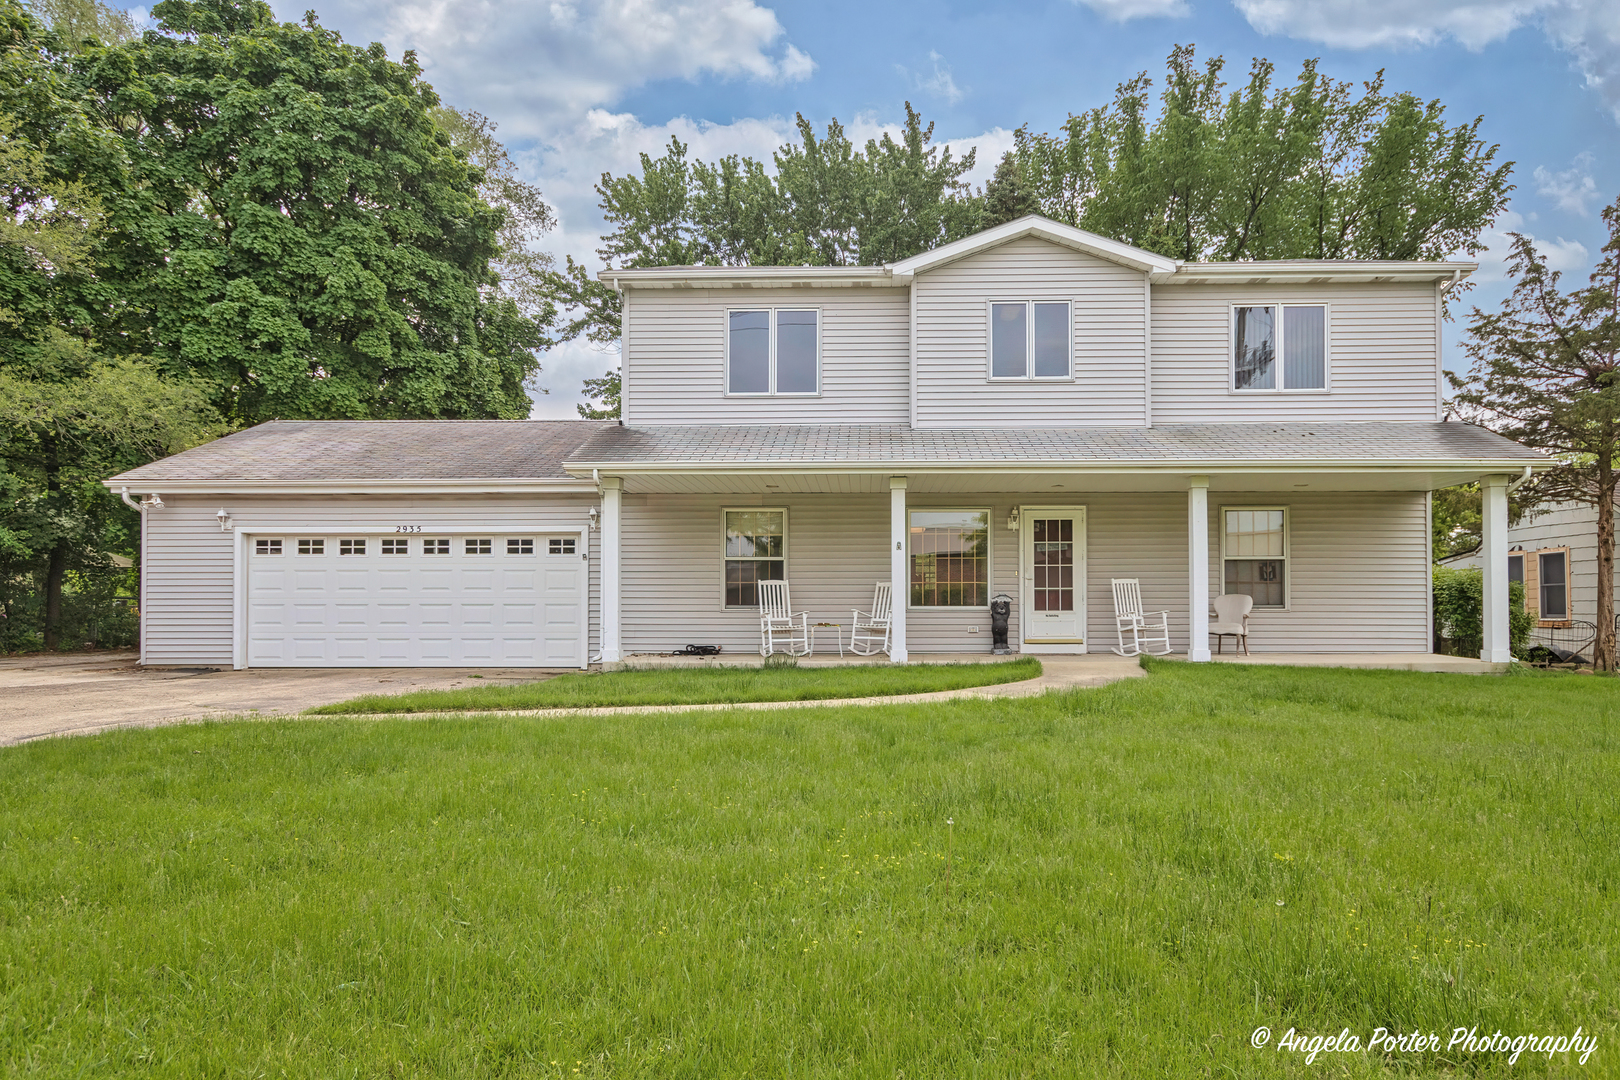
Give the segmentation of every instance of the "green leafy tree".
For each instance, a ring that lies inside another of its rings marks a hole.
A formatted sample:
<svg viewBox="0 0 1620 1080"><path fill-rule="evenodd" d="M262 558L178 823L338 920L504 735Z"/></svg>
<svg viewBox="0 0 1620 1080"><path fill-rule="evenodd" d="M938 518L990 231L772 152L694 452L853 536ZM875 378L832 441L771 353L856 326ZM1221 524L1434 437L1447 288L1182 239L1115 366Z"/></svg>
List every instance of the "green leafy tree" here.
<svg viewBox="0 0 1620 1080"><path fill-rule="evenodd" d="M117 158L75 162L106 208L109 226L95 280L77 299L106 347L203 380L219 413L237 425L277 417L521 417L531 406L523 384L539 369L534 350L545 345L543 327L518 293L503 290L494 262L521 254L501 237L504 227L532 228L545 213L508 184L517 201L499 208L480 196L486 171L457 150L434 116L439 103L411 54L391 62L379 45L355 48L308 17L303 25L279 24L260 0L166 0L152 9L161 30L122 44L82 49L64 65L92 117L117 135ZM487 143L470 154L499 172Z"/></svg>
<svg viewBox="0 0 1620 1080"><path fill-rule="evenodd" d="M621 415L621 380L619 372L609 371L603 377L584 379L584 387L587 403L576 405L579 414L583 419L597 420L618 419Z"/></svg>
<svg viewBox="0 0 1620 1080"><path fill-rule="evenodd" d="M1039 205L1025 181L1016 155L1009 151L1003 155L992 178L984 188L982 227L989 228L1039 212Z"/></svg>
<svg viewBox="0 0 1620 1080"><path fill-rule="evenodd" d="M30 0L29 7L34 17L54 31L68 47L78 47L87 42L99 44L117 44L136 38L138 32L134 19L125 11L111 7L96 0Z"/></svg>
<svg viewBox="0 0 1620 1080"><path fill-rule="evenodd" d="M1273 65L1257 58L1243 87L1228 94L1220 76L1225 62L1218 56L1198 66L1190 45L1171 52L1157 114L1152 114L1147 73L1121 85L1112 104L1073 115L1058 134L1034 134L1027 126L1016 132L1018 161L1043 214L1184 261L1292 258L1433 259L1480 250L1479 234L1507 204L1511 163L1496 163L1498 149L1479 138L1480 120L1448 127L1441 103L1385 90L1382 71L1355 93L1350 85L1318 74L1316 61L1307 61L1293 86L1275 86Z"/></svg>
<svg viewBox="0 0 1620 1080"><path fill-rule="evenodd" d="M1473 363L1466 380L1454 380L1456 400L1480 422L1525 445L1548 452L1552 466L1519 489L1522 497L1531 502L1579 501L1596 507L1598 552L1596 670L1615 671L1614 578L1614 507L1617 479L1617 442L1620 438L1620 203L1619 199L1602 212L1610 237L1586 286L1564 291L1529 237L1514 233L1509 263L1515 289L1495 314L1474 309L1467 344Z"/></svg>

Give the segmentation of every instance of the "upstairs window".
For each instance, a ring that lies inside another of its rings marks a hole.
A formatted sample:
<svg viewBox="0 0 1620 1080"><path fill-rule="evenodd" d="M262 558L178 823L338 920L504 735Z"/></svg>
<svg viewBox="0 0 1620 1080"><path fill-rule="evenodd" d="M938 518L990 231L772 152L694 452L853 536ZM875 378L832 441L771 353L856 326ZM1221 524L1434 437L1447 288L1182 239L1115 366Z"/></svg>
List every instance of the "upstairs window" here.
<svg viewBox="0 0 1620 1080"><path fill-rule="evenodd" d="M1236 306L1233 310L1233 349L1232 388L1237 391L1323 391L1327 387L1326 309L1323 305L1273 305Z"/></svg>
<svg viewBox="0 0 1620 1080"><path fill-rule="evenodd" d="M768 309L730 310L727 347L727 393L734 395L814 395L819 393L819 311L815 309Z"/></svg>
<svg viewBox="0 0 1620 1080"><path fill-rule="evenodd" d="M991 302L990 307L990 342L989 375L991 379L1067 379L1071 377L1071 322L1070 305L1066 302L1020 301L1016 302Z"/></svg>

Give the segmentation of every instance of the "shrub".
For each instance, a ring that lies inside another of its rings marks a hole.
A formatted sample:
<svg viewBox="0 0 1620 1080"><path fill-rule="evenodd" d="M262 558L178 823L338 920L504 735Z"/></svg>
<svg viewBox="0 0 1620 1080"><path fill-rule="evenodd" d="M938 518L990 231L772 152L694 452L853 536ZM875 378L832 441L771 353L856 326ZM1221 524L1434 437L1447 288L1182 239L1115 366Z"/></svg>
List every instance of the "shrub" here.
<svg viewBox="0 0 1620 1080"><path fill-rule="evenodd" d="M1483 638L1483 572L1477 568L1453 568L1435 565L1433 569L1433 597L1435 628L1438 635L1453 642L1481 643ZM1535 616L1526 610L1523 582L1509 582L1510 609L1509 614L1510 650L1515 657L1526 658L1530 634L1535 622Z"/></svg>

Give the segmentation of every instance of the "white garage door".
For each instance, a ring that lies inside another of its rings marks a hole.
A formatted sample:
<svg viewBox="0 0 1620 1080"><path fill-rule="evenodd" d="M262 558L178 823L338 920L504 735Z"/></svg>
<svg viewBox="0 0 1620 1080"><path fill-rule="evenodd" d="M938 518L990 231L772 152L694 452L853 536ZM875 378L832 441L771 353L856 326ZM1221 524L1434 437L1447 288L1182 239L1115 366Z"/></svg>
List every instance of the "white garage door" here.
<svg viewBox="0 0 1620 1080"><path fill-rule="evenodd" d="M583 667L586 661L586 563L573 535L485 533L392 536L289 532L248 536L247 661L250 667L483 666Z"/></svg>

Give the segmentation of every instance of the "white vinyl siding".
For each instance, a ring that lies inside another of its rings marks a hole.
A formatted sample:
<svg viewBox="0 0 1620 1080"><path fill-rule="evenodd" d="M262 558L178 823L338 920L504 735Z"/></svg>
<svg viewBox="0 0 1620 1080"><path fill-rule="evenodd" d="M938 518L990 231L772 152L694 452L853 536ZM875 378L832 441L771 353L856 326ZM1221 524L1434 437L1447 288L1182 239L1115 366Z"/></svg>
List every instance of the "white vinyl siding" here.
<svg viewBox="0 0 1620 1080"><path fill-rule="evenodd" d="M630 289L625 293L627 311L633 312L626 338L631 423L635 426L677 424L829 423L905 423L909 415L909 290L860 287L831 289ZM819 311L820 393L811 395L728 394L726 365L729 312L772 308Z"/></svg>
<svg viewBox="0 0 1620 1080"><path fill-rule="evenodd" d="M832 495L625 495L623 554L624 649L631 654L669 651L690 644L721 644L728 653L756 654L759 644L757 610L724 608L721 599L723 568L713 526L723 506L787 507L792 606L809 614L809 622L840 622L847 636L851 608L868 609L875 582L889 580L889 499L886 491ZM1429 559L1424 495L1410 492L1289 495L1219 491L1209 510L1211 592L1219 591L1220 504L1288 506L1291 584L1289 610L1257 612L1251 622L1251 648L1276 652L1428 652ZM1149 607L1169 610L1172 643L1179 652L1187 649L1187 498L1184 492L1067 494L1063 497L963 491L949 494L911 493L908 510L988 507L991 526L990 592L1019 596L1019 542L1005 523L1015 505L1086 506L1087 649L1096 653L1114 645L1110 579L1137 577ZM912 607L907 614L908 649L915 654L990 651L990 631L986 609ZM1009 635L1015 647L1020 640L1020 605L1014 604ZM831 650L830 631L823 631L822 647Z"/></svg>
<svg viewBox="0 0 1620 1080"><path fill-rule="evenodd" d="M1569 554L1566 571L1569 599L1569 619L1595 622L1597 603L1597 563L1596 508L1588 504L1559 503L1546 505L1533 517L1528 515L1508 531L1509 549L1523 549L1512 553L1526 555L1527 584L1540 584L1534 580L1539 568L1534 557L1537 552L1555 548L1567 548ZM1481 559L1477 552L1471 555L1447 561L1447 565L1462 567L1480 567Z"/></svg>
<svg viewBox="0 0 1620 1080"><path fill-rule="evenodd" d="M918 275L913 286L916 293L917 388L916 423L926 427L1130 425L1143 424L1146 339L1143 273L1035 238L1025 238ZM989 379L989 304L1007 301L1068 302L1071 306L1071 380Z"/></svg>
<svg viewBox="0 0 1620 1080"><path fill-rule="evenodd" d="M1435 421L1435 390L1439 359L1433 284L1372 283L1283 286L1261 283L1253 285L1155 285L1152 290L1152 412L1154 424L1290 421ZM1237 305L1279 305L1326 305L1328 391L1266 392L1232 390L1233 308Z"/></svg>
<svg viewBox="0 0 1620 1080"><path fill-rule="evenodd" d="M336 539L344 526L387 526L406 522L426 527L481 526L489 531L521 529L574 531L588 527L588 508L598 503L591 495L565 495L401 497L336 495L330 496L204 496L164 495L165 509L145 513L148 531L144 623L146 664L231 667L233 660L234 535L220 530L215 514L222 505L229 510L237 530L260 533L276 528L284 539L282 559L296 566L296 538L323 535ZM589 646L594 653L599 648L599 532L591 532Z"/></svg>

